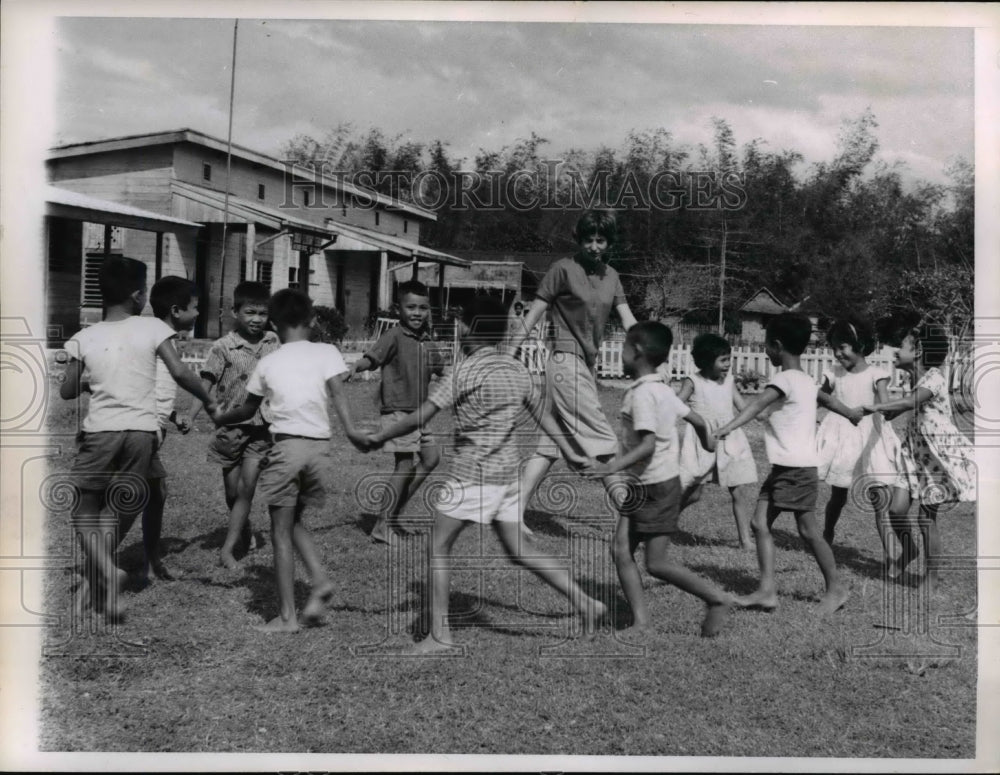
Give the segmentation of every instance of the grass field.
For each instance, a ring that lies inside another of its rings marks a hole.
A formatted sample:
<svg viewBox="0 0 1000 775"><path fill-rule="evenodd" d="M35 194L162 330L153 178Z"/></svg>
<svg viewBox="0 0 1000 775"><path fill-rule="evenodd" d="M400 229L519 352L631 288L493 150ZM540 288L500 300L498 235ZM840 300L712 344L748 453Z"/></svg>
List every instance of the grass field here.
<svg viewBox="0 0 1000 775"><path fill-rule="evenodd" d="M600 486L555 468L526 518L544 548L614 609L612 620L591 643L573 638L578 624L556 592L505 562L494 534L467 529L457 545L465 569L453 575L451 609L463 658L410 658L398 656L420 626L428 510L419 497L406 511L419 533L393 548L371 544L365 531L373 519L356 500L356 487L370 492L371 475L392 468L389 454L361 455L339 436L331 446L326 508L306 516L338 588L324 625L293 635L262 635L251 628L276 613L269 540L232 573L215 565L226 519L219 469L204 461L210 426L205 419L191 435L171 434L161 454L170 474L165 534L168 564L185 572L184 578L126 592L127 618L115 628L81 626L70 617L69 570L53 571L46 581L47 610L60 619L47 633L41 669L41 751L96 751L551 754L972 758L975 746L977 651L975 624L963 616L976 609L975 558L974 509L967 504L939 518L950 570L930 601L912 586L886 585L881 578L880 547L871 515L849 504L841 520L835 555L853 590L845 610L822 621L813 615L823 578L799 540L790 514L775 525L780 606L775 613L737 611L717 640L698 638L701 602L646 577L655 636L642 644L626 643L613 631L629 622L608 550L612 522ZM756 588L756 557L737 548L727 493L709 485L702 500L684 513L676 552L693 568L740 595ZM75 405L56 401L49 424L62 446L51 472L66 472L72 463ZM47 545L52 555L70 557L72 544L65 512L48 516ZM374 424L377 382L347 385L354 415ZM142 565L138 525L123 543L119 562L130 571ZM604 407L616 425L622 391L602 387ZM748 427L761 475L767 469L758 425ZM266 534L266 510L258 502L251 519ZM300 606L309 592L304 577L297 586ZM438 417L434 429L447 432L449 418ZM830 492L821 486L820 508Z"/></svg>

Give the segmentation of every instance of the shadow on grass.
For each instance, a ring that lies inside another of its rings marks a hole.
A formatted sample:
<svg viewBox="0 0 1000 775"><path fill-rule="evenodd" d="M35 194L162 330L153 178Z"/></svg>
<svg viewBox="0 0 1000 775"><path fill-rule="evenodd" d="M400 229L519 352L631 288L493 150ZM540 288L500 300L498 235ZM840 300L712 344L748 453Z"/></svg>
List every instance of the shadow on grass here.
<svg viewBox="0 0 1000 775"><path fill-rule="evenodd" d="M749 573L741 568L721 567L717 565L697 564L689 564L688 567L691 571L710 579L726 590L739 595L747 595L755 591L759 585L759 577L757 573Z"/></svg>
<svg viewBox="0 0 1000 775"><path fill-rule="evenodd" d="M855 574L876 580L882 580L883 572L881 560L872 557L853 547L833 545L832 549L837 566L848 568ZM784 530L772 530L772 534L776 548L791 551L809 552L798 533Z"/></svg>

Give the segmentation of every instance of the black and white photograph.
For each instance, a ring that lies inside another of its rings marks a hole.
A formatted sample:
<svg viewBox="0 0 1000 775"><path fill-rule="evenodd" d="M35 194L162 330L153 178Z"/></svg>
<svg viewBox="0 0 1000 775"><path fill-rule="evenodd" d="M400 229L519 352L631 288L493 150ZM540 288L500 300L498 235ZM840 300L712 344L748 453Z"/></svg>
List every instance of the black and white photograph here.
<svg viewBox="0 0 1000 775"><path fill-rule="evenodd" d="M0 473L0 767L5 770L494 771L996 771L999 530L992 524L1000 463L1000 285L1000 11L983 4L235 2L11 2L2 7L0 171Z"/></svg>

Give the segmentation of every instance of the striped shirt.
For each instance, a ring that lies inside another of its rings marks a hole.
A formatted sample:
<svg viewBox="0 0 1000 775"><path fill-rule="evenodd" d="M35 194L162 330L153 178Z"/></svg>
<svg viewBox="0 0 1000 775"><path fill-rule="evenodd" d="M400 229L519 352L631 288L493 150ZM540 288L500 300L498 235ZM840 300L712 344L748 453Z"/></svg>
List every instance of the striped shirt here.
<svg viewBox="0 0 1000 775"><path fill-rule="evenodd" d="M449 470L459 481L490 485L509 484L516 479L522 458L534 451L537 444L537 424L530 408L541 403L541 390L536 388L526 367L517 359L497 352L495 348L485 347L475 351L458 364L452 374L441 379L431 390L428 400L440 409L453 407L455 415L454 455L449 462Z"/></svg>
<svg viewBox="0 0 1000 775"><path fill-rule="evenodd" d="M258 343L250 343L236 332L232 331L213 343L206 360L200 371L201 378L210 380L216 387L216 400L221 411L226 411L241 406L247 399L246 383L261 359L281 346L277 336L273 331L266 331ZM263 425L270 421L270 409L266 404L244 425Z"/></svg>

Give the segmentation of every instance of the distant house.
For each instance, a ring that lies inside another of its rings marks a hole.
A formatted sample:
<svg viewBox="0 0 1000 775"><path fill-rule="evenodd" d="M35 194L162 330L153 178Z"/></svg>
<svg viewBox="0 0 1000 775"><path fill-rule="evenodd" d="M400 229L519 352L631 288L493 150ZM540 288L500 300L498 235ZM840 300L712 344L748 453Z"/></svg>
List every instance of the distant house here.
<svg viewBox="0 0 1000 775"><path fill-rule="evenodd" d="M232 288L245 278L262 282L273 291L291 286L305 289L317 304L339 308L351 330L360 334L370 314L391 304L393 267L406 263L413 277L419 260L462 267L469 261L419 245L420 225L437 219L433 212L302 168L234 144L227 176L227 142L190 129L172 131L61 146L50 151L46 164L51 187L46 222L49 250L48 312L50 324L62 332L52 340L64 339L102 314L95 276L103 257L116 252L148 262L150 282L166 274L186 276L199 286L201 301L195 336L216 336L228 329ZM122 206L136 210L131 221L114 208ZM74 195L90 198L69 203L57 201Z"/></svg>
<svg viewBox="0 0 1000 775"><path fill-rule="evenodd" d="M738 310L742 326L741 338L744 342L753 343L764 343L766 325L774 316L787 312L803 312L802 306L808 299L804 299L792 305L787 305L779 300L768 288L762 287L751 296ZM806 314L813 326L813 336L811 341L814 345L817 339L816 328L818 321L818 316Z"/></svg>

